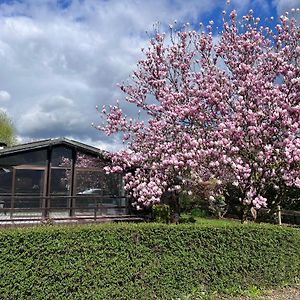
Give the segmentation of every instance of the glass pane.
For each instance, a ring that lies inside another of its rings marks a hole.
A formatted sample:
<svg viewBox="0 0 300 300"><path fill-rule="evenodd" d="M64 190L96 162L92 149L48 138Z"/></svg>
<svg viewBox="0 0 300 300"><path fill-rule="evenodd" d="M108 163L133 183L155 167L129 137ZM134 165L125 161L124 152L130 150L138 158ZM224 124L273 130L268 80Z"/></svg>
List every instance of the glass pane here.
<svg viewBox="0 0 300 300"><path fill-rule="evenodd" d="M51 168L50 196L51 196L50 200L49 205L51 209L50 213L51 217L60 217L67 216L69 212L65 209L69 207L70 197L69 199L71 180L70 181L71 174L71 170L66 168ZM54 210L51 208L58 208L58 210Z"/></svg>
<svg viewBox="0 0 300 300"><path fill-rule="evenodd" d="M42 199L44 184L44 170L16 170L16 175L15 192L16 196L14 199L14 208L37 208L42 207L42 203L43 199Z"/></svg>
<svg viewBox="0 0 300 300"><path fill-rule="evenodd" d="M123 178L121 174L105 174L105 175L104 179L102 183L103 195L118 196L122 196L124 195L123 182Z"/></svg>
<svg viewBox="0 0 300 300"><path fill-rule="evenodd" d="M0 166L5 167L21 165L26 165L45 166L46 164L47 154L47 150L37 150L35 151L27 152L19 154L12 155L0 158Z"/></svg>
<svg viewBox="0 0 300 300"><path fill-rule="evenodd" d="M102 204L99 205L99 211L98 213L102 215L123 215L127 214L127 205L128 207L127 199L124 197L105 197L103 198L102 199Z"/></svg>
<svg viewBox="0 0 300 300"><path fill-rule="evenodd" d="M77 194L92 194L96 195L119 196L124 196L123 182L123 178L121 174L105 174L103 170L95 171L90 171L78 170L76 174L76 182Z"/></svg>
<svg viewBox="0 0 300 300"><path fill-rule="evenodd" d="M41 208L42 206L43 199L41 196L37 196L29 195L31 196L25 195L21 195L23 196L15 196L14 199L14 203L13 207L16 208L32 209L33 208Z"/></svg>
<svg viewBox="0 0 300 300"><path fill-rule="evenodd" d="M68 148L61 146L57 146L59 147L54 147L52 150L52 155L51 160L52 166L58 166L69 167L71 166L72 158L72 150L69 148Z"/></svg>
<svg viewBox="0 0 300 300"><path fill-rule="evenodd" d="M12 192L12 168L0 168L0 194L11 194Z"/></svg>
<svg viewBox="0 0 300 300"><path fill-rule="evenodd" d="M75 166L78 168L87 168L85 169L97 168L102 170L105 165L105 162L99 158L79 152L78 152Z"/></svg>
<svg viewBox="0 0 300 300"><path fill-rule="evenodd" d="M76 175L76 195L77 193L75 207L79 209L76 210L76 215L84 214L88 215L90 214L94 214L96 208L101 198L102 193L101 184L102 183L105 175L102 170L98 171L90 171L80 169L82 170L77 170Z"/></svg>
<svg viewBox="0 0 300 300"><path fill-rule="evenodd" d="M69 206L69 197L58 196L56 197L51 197L50 202L50 207L53 208L68 208Z"/></svg>
<svg viewBox="0 0 300 300"><path fill-rule="evenodd" d="M71 180L70 179L71 175L71 171L68 169L56 169L52 168L51 171L51 175L50 194L53 195L69 195L70 191Z"/></svg>
<svg viewBox="0 0 300 300"><path fill-rule="evenodd" d="M0 168L0 212L4 207L4 209L11 208L11 204L12 184L12 169L10 168ZM10 213L7 211L2 211L1 214L5 216Z"/></svg>
<svg viewBox="0 0 300 300"><path fill-rule="evenodd" d="M68 209L62 209L62 207L59 207L56 209L51 209L49 213L49 217L54 219L57 218L68 218L69 216L69 211ZM61 204L65 202L60 202L60 204ZM53 203L53 205L57 205L54 203ZM52 207L53 208L54 206L52 206ZM55 208L56 207L58 206L55 206ZM65 206L63 207L64 208L65 208Z"/></svg>
<svg viewBox="0 0 300 300"><path fill-rule="evenodd" d="M16 194L19 193L23 193L35 195L40 195L43 193L44 179L44 170L26 170L20 169L22 170L16 170L16 185L15 190Z"/></svg>
<svg viewBox="0 0 300 300"><path fill-rule="evenodd" d="M102 191L102 184L104 180L105 176L105 175L104 171L88 171L78 170L76 173L76 192L77 194L90 195L101 195Z"/></svg>
<svg viewBox="0 0 300 300"><path fill-rule="evenodd" d="M95 208L97 215L121 215L127 213L127 207L121 208L119 207L127 205L127 200L121 196L124 196L123 185L123 177L119 174L105 174L102 170L94 171L79 169L76 173L76 185L77 189L76 206L76 214L90 214L95 213Z"/></svg>
<svg viewBox="0 0 300 300"><path fill-rule="evenodd" d="M97 207L97 203L99 202L99 197L95 196L95 197L91 195L78 195L76 198L75 207L87 210L91 210L92 214L94 211L93 209Z"/></svg>
<svg viewBox="0 0 300 300"><path fill-rule="evenodd" d="M0 195L0 209L3 208L10 208L11 206L11 196Z"/></svg>

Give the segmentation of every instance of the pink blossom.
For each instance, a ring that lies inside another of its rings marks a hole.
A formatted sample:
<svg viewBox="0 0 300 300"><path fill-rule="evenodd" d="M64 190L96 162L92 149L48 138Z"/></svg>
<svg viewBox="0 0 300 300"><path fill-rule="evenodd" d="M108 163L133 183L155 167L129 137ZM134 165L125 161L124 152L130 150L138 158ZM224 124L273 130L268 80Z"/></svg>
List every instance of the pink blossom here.
<svg viewBox="0 0 300 300"><path fill-rule="evenodd" d="M258 208L265 207L267 201L264 195L270 186L278 186L279 191L283 184L299 187L300 138L299 134L300 122L300 83L299 76L300 72L299 27L293 19L282 16L272 35L268 26L255 27L249 24L249 20L260 20L253 17L252 11L242 18L243 30L239 25L239 21L236 11L231 11L229 20L224 22L222 31L217 41L213 39L211 22L208 31L176 32L171 41L163 34L156 33L143 53L144 57L139 61L130 81L120 86L125 95L125 104L133 104L147 116L144 122L140 118L132 119L125 116L119 103L101 109L107 121L98 128L109 135L120 132L124 133L124 142L128 149L114 154L112 158L113 167L106 168L106 172L125 172L125 187L137 202L147 205L159 202L164 192L185 189L190 190L191 186L197 186L200 182L217 178L224 184L233 183L244 198L240 202Z"/></svg>
<svg viewBox="0 0 300 300"><path fill-rule="evenodd" d="M252 202L254 206L256 209L260 209L262 207L266 207L267 205L267 199L259 195L259 196L256 197Z"/></svg>

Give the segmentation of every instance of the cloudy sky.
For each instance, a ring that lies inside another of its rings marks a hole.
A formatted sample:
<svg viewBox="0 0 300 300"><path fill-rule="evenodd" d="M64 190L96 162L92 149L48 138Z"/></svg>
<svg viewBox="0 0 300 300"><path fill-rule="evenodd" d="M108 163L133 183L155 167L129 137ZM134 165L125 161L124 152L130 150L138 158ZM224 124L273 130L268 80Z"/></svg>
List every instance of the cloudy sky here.
<svg viewBox="0 0 300 300"><path fill-rule="evenodd" d="M23 142L52 137L67 137L114 151L118 146L118 140L112 137L107 137L92 128L91 123L99 123L100 119L94 106L113 103L123 97L116 85L128 78L141 54L140 48L146 46L148 37L145 31L150 31L158 20L163 28L176 19L180 24L186 23L197 24L219 19L222 11L225 7L226 0L25 0L0 0L0 109L5 110L15 124L19 140ZM283 12L292 8L300 7L300 0L232 0L230 6L242 13L252 8L259 17L275 16L275 18Z"/></svg>

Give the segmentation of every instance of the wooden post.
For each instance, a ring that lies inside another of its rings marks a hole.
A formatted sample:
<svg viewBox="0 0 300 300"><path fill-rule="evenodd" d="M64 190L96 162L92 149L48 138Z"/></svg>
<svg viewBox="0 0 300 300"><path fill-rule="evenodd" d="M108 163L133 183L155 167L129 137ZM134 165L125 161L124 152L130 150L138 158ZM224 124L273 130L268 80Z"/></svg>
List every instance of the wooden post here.
<svg viewBox="0 0 300 300"><path fill-rule="evenodd" d="M97 218L97 206L99 205L95 205L94 208L94 222L96 222Z"/></svg>
<svg viewBox="0 0 300 300"><path fill-rule="evenodd" d="M75 212L74 210L76 206L76 165L77 153L76 149L73 149L72 147L72 151L71 170L71 176L70 195L71 197L69 201L69 215L70 217L74 216Z"/></svg>
<svg viewBox="0 0 300 300"><path fill-rule="evenodd" d="M44 176L45 180L44 184L43 193L42 209L43 209L42 213L42 217L46 219L49 218L49 208L51 205L51 199L50 195L51 191L51 179L52 153L52 147L48 147L47 149L47 153L46 168Z"/></svg>
<svg viewBox="0 0 300 300"><path fill-rule="evenodd" d="M278 224L281 225L282 225L281 213L281 209L280 205L277 206L278 212L277 210L278 218Z"/></svg>
<svg viewBox="0 0 300 300"><path fill-rule="evenodd" d="M16 171L15 167L13 167L12 180L12 187L11 204L10 217L12 220L13 216L15 197L16 181Z"/></svg>

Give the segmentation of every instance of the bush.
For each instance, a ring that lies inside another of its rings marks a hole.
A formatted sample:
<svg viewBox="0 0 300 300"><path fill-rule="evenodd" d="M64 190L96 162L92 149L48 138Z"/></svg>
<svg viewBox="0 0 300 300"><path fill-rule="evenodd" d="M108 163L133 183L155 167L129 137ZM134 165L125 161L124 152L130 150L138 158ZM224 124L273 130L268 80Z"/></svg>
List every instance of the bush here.
<svg viewBox="0 0 300 300"><path fill-rule="evenodd" d="M188 191L184 191L179 194L179 202L181 210L181 211L185 212L189 212L195 208L196 208L203 205L206 202L200 198L198 195L193 195L195 194L190 195L186 192Z"/></svg>
<svg viewBox="0 0 300 300"><path fill-rule="evenodd" d="M191 216L196 217L204 218L209 216L210 215L208 211L200 208L193 208L195 209L191 210Z"/></svg>
<svg viewBox="0 0 300 300"><path fill-rule="evenodd" d="M209 210L215 217L219 218L223 218L226 213L228 209L228 206L226 202L225 201L225 197L221 195L219 195L214 197L212 196L210 197L209 202Z"/></svg>
<svg viewBox="0 0 300 300"><path fill-rule="evenodd" d="M262 288L274 285L293 283L299 278L299 258L300 230L278 227L271 225L241 225L235 222L207 221L203 225L126 224L114 224L56 227L57 226L21 229L8 229L0 231L0 299L170 299L183 298L191 293L216 291L221 292L250 287L254 285Z"/></svg>
<svg viewBox="0 0 300 300"><path fill-rule="evenodd" d="M166 204L156 204L152 206L153 218L154 221L160 223L169 223L170 221L170 206Z"/></svg>
<svg viewBox="0 0 300 300"><path fill-rule="evenodd" d="M196 219L192 216L181 216L179 219L179 223L196 223Z"/></svg>

